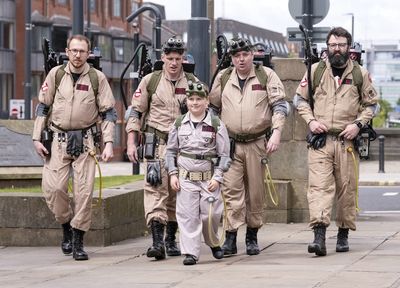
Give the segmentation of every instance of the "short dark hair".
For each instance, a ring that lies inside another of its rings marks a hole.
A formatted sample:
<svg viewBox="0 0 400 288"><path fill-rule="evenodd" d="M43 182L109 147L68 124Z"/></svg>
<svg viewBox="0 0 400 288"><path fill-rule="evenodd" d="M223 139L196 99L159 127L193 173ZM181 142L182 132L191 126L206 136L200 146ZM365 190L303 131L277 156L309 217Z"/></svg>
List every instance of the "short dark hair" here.
<svg viewBox="0 0 400 288"><path fill-rule="evenodd" d="M85 36L80 34L76 34L71 36L67 39L67 48L69 48L69 45L72 40L75 39L82 41L85 41L87 43L88 47L88 51L92 50L91 49L90 40Z"/></svg>
<svg viewBox="0 0 400 288"><path fill-rule="evenodd" d="M347 44L350 45L351 45L352 41L352 35L345 29L341 27L333 27L335 28L331 29L327 35L326 40L326 44L328 44L328 42L331 36L333 35L337 37L345 37L347 40Z"/></svg>

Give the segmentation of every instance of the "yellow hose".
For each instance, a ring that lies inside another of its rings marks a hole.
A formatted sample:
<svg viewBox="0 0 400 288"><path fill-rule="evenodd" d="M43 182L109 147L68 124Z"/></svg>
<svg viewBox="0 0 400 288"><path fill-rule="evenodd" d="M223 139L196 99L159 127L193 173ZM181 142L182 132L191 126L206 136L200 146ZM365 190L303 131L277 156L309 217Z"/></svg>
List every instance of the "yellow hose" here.
<svg viewBox="0 0 400 288"><path fill-rule="evenodd" d="M352 147L348 147L347 150L352 155L354 166L355 175L356 183L356 212L360 212L360 209L358 203L359 195L358 178L358 164Z"/></svg>
<svg viewBox="0 0 400 288"><path fill-rule="evenodd" d="M209 206L208 221L208 229L209 239L212 246L213 247L215 247L222 246L225 240L225 232L227 225L227 212L226 201L222 191L220 193L224 205L224 209L223 224L222 236L218 243L215 243L212 239L211 235L213 234L212 229L212 214L213 202L210 202Z"/></svg>
<svg viewBox="0 0 400 288"><path fill-rule="evenodd" d="M96 163L97 169L98 167L99 179L99 194L97 203L95 204L92 203L92 207L97 208L101 207L102 203L102 175L100 166L98 161L96 155L95 151L92 151L88 154L93 157Z"/></svg>
<svg viewBox="0 0 400 288"><path fill-rule="evenodd" d="M263 163L265 167L265 178L264 180L265 192L269 191L268 192L269 196L274 206L278 206L279 202L279 198L270 172L268 164L268 160L265 158L264 157L261 161L262 165ZM275 197L271 194L275 193Z"/></svg>

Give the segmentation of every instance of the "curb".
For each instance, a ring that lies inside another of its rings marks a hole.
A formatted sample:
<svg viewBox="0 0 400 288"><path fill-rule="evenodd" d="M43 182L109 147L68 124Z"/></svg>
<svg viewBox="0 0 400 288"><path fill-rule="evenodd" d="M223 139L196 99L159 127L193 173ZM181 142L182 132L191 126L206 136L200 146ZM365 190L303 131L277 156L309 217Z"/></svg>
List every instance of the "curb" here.
<svg viewBox="0 0 400 288"><path fill-rule="evenodd" d="M400 181L394 180L392 181L361 181L359 182L359 186L400 186Z"/></svg>

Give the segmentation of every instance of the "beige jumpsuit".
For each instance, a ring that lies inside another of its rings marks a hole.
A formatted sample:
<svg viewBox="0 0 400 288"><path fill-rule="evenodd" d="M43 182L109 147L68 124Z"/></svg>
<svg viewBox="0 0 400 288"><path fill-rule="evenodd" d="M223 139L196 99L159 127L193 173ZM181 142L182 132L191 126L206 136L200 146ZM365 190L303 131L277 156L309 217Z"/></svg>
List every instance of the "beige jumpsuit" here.
<svg viewBox="0 0 400 288"><path fill-rule="evenodd" d="M225 70L221 71L217 76L209 96L211 104L221 109L221 120L225 123L230 136L239 135L244 137L258 134L269 128L282 130L285 120L285 114L273 112L273 104L284 101L285 95L283 84L273 70L263 67L267 75L267 86L264 90L255 73L255 64L252 69L241 91L235 67L221 94L221 77ZM227 202L228 218L228 231L235 231L243 224L247 224L251 228L260 228L263 223L263 209L265 201L263 166L261 162L262 158L266 156L266 139L264 135L248 142L237 142L233 161L230 168L224 175L224 181L222 189Z"/></svg>
<svg viewBox="0 0 400 288"><path fill-rule="evenodd" d="M352 156L347 149L351 146L354 150L353 141L341 139L334 135L328 135L325 147L318 150L309 149L308 163L309 167L309 187L307 195L310 213L310 228L322 223L329 227L333 202L336 196L336 225L341 228L356 229L355 221L356 215L356 184L355 165ZM325 125L329 131L342 131L348 125L360 120L364 125L372 119L378 99L377 94L371 82L368 71L360 66L363 78L362 93L360 97L357 87L353 83L353 62L349 60L341 79L334 79L329 61L325 61L327 66L321 79L320 84L315 90L314 99L314 113L312 112L308 102L309 98L308 91L307 75L306 73L296 91L300 98L295 105L299 113L308 124L314 119ZM318 63L312 65L312 74L313 76ZM356 159L359 159L356 152Z"/></svg>
<svg viewBox="0 0 400 288"><path fill-rule="evenodd" d="M179 180L181 189L177 194L176 215L180 231L180 245L183 254L190 254L195 256L198 260L200 255L201 237L202 233L207 246L214 247L213 243L218 243L219 239L218 234L218 225L222 215L223 204L219 188L213 192L207 190L209 180L201 181L193 181L180 175ZM225 126L221 121L217 132L213 126L209 112L205 119L194 127L188 114L185 115L179 128L174 125L170 131L166 155L176 156L180 152L202 155L208 154L213 154L219 157L229 157L229 138ZM180 171L199 172L212 171L213 168L210 160L191 159L183 156L178 156L177 163ZM209 214L210 204L207 198L211 196L216 199L211 208L213 213L211 221L212 225L211 230L212 234L209 236ZM223 179L223 171L219 168L214 166L214 175L211 177L222 184Z"/></svg>
<svg viewBox="0 0 400 288"><path fill-rule="evenodd" d="M85 131L83 140L84 152L76 158L66 153L67 141L66 131L73 130L82 130L91 126L99 120L99 112L104 112L114 107L115 101L106 77L101 71L96 70L99 83L97 98L94 94L88 73L90 66L86 62L84 70L74 86L68 63L65 69L66 73L61 80L57 91L55 91L55 75L60 66L53 68L47 76L38 96L40 102L51 107L49 119L50 129L54 131L51 153L51 157L47 157L43 170L42 189L48 206L55 216L56 220L62 224L71 220L71 227L84 231L88 231L91 223L91 204L95 174L95 159L88 153L95 150L91 129ZM101 126L102 135L104 143L113 142L114 136L115 123L110 121L102 121ZM46 127L46 117L38 116L35 121L32 139L40 142L42 130ZM73 176L73 205L71 205L68 193L68 182L71 172Z"/></svg>
<svg viewBox="0 0 400 288"><path fill-rule="evenodd" d="M149 103L149 96L147 90L147 86L152 74L146 75L142 80L132 98L132 108L136 111L143 113L142 120L145 119L145 127L149 127L154 128L166 135L167 135L176 118L181 114L180 109L180 105L186 97L187 80L183 70L175 85L168 79L163 70L157 89L151 97L151 103ZM164 168L164 158L166 145L166 141L161 139L156 151L156 159L161 159L161 166L162 184L156 187L151 186L149 183L145 182L144 189L144 197L145 219L149 226L152 219L157 220L164 224L168 221L176 221L175 209L176 203L176 193L170 188L169 184L168 175ZM140 131L141 127L141 121L133 117L129 117L126 128L126 132L136 131Z"/></svg>

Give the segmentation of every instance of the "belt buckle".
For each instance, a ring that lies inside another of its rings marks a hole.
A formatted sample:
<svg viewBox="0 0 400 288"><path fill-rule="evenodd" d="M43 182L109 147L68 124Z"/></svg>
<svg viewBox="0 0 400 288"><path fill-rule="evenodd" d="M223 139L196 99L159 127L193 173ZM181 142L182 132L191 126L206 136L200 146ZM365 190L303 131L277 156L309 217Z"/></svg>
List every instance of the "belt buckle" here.
<svg viewBox="0 0 400 288"><path fill-rule="evenodd" d="M201 181L203 180L202 173L203 172L189 172L189 180L194 181Z"/></svg>

